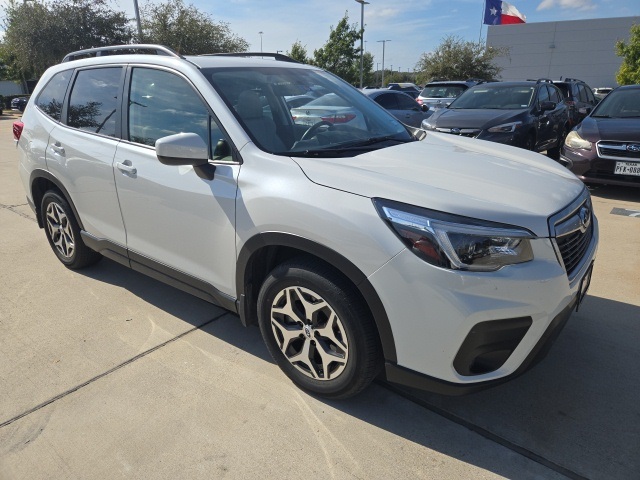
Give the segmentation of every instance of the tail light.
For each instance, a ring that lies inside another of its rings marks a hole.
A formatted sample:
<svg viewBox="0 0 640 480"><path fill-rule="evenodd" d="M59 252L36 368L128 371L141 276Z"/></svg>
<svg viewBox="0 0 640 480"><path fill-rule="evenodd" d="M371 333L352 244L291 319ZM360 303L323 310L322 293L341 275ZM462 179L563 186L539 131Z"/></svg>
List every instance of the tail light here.
<svg viewBox="0 0 640 480"><path fill-rule="evenodd" d="M321 117L322 120L330 123L339 124L347 123L357 117L356 116L355 114L337 114L331 116Z"/></svg>
<svg viewBox="0 0 640 480"><path fill-rule="evenodd" d="M419 98L417 98L416 101L418 104L423 105L423 100Z"/></svg>
<svg viewBox="0 0 640 480"><path fill-rule="evenodd" d="M24 123L20 121L15 121L13 124L13 132L14 140L18 141L20 138L23 131L24 125Z"/></svg>

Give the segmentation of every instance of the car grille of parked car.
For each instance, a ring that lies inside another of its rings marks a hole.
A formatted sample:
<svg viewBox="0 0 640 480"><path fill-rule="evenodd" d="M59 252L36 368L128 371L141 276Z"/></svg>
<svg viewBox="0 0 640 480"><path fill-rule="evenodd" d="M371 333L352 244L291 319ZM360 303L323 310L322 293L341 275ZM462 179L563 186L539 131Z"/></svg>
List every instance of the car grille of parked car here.
<svg viewBox="0 0 640 480"><path fill-rule="evenodd" d="M477 137L480 134L481 130L477 129L443 128L436 128L436 131L444 133L447 133L462 136L473 138Z"/></svg>
<svg viewBox="0 0 640 480"><path fill-rule="evenodd" d="M554 219L557 219L553 225L557 245L569 279L572 280L579 271L586 253L588 252L594 232L592 205L588 197L575 207L575 203L571 205L568 209L555 216Z"/></svg>
<svg viewBox="0 0 640 480"><path fill-rule="evenodd" d="M640 159L640 144L636 143L602 141L597 143L597 148L598 154L601 158L624 159Z"/></svg>

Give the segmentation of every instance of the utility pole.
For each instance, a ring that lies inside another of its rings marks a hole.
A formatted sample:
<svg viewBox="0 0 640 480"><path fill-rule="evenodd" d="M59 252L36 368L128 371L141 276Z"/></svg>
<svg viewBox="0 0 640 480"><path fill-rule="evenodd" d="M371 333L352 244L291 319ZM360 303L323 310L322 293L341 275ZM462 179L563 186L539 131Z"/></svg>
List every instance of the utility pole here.
<svg viewBox="0 0 640 480"><path fill-rule="evenodd" d="M384 64L385 52L385 48L386 42L392 41L387 39L388 40L381 40L376 42L381 43L383 43L383 47L382 64L382 74L381 87L384 88Z"/></svg>
<svg viewBox="0 0 640 480"><path fill-rule="evenodd" d="M361 4L361 20L360 24L361 28L361 32L360 59L360 89L364 88L363 87L363 61L364 47L363 43L364 31L364 5L371 3L364 0L355 0L356 2Z"/></svg>

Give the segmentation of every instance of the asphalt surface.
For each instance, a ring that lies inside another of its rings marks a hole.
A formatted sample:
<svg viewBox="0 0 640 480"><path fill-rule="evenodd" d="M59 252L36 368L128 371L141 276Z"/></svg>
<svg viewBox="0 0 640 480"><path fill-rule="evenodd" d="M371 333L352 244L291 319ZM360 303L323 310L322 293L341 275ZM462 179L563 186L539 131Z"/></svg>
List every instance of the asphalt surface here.
<svg viewBox="0 0 640 480"><path fill-rule="evenodd" d="M640 477L640 341L640 215L640 189L601 187L592 191L602 237L591 288L579 312L573 315L546 360L511 383L465 397L446 397L376 384L354 399L334 403L311 397L295 388L272 362L256 328L243 328L236 316L107 260L82 271L69 271L56 260L26 201L17 171L17 157L10 127L17 115L0 115L0 402L0 479L108 478L333 478L337 479L498 478L537 479L558 478L627 479Z"/></svg>

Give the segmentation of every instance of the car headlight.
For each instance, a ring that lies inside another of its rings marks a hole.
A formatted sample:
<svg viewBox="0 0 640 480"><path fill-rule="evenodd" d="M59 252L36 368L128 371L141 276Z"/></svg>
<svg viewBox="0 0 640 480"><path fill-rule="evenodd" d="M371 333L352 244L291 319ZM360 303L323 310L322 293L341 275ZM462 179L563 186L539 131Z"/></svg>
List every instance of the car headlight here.
<svg viewBox="0 0 640 480"><path fill-rule="evenodd" d="M531 261L533 257L530 239L535 238L531 232L513 227L448 214L383 199L374 199L374 203L380 215L410 250L423 260L433 265L444 268L474 271L495 271L505 266Z"/></svg>
<svg viewBox="0 0 640 480"><path fill-rule="evenodd" d="M576 130L572 130L567 136L565 140L565 145L569 147L574 149L578 149L591 150L592 148L592 143L585 139L580 136Z"/></svg>
<svg viewBox="0 0 640 480"><path fill-rule="evenodd" d="M522 126L522 121L507 123L495 126L488 129L488 132L495 133L510 133L514 131Z"/></svg>
<svg viewBox="0 0 640 480"><path fill-rule="evenodd" d="M425 130L434 130L436 129L435 125L426 120L423 120L421 123L421 128Z"/></svg>

